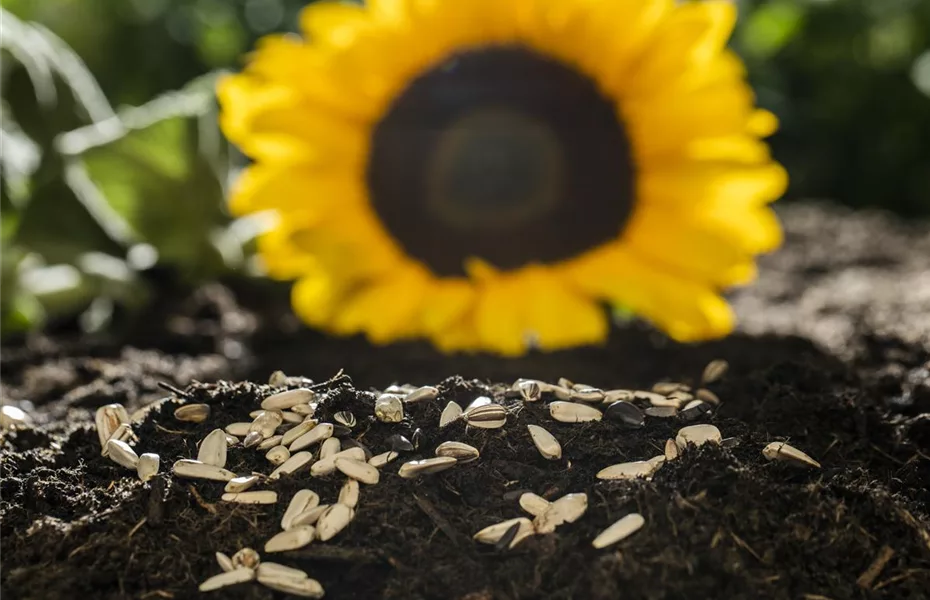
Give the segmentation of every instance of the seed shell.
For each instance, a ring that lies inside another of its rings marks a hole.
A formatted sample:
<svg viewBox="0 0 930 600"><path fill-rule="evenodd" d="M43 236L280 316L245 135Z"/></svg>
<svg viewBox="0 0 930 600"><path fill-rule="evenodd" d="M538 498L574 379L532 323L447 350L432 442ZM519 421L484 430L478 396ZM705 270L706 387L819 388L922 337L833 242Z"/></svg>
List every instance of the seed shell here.
<svg viewBox="0 0 930 600"><path fill-rule="evenodd" d="M547 430L537 425L531 424L527 426L533 442L540 453L543 457L549 460L557 460L561 458L562 454L562 449L560 444L556 438Z"/></svg>
<svg viewBox="0 0 930 600"><path fill-rule="evenodd" d="M408 394L404 397L403 401L408 404L424 401L431 401L436 399L439 395L439 391L436 387L430 386L424 386L419 388L418 388Z"/></svg>
<svg viewBox="0 0 930 600"><path fill-rule="evenodd" d="M267 478L274 480L278 479L282 476L291 474L297 471L307 465L314 459L310 452L303 451L292 454L291 457L273 471Z"/></svg>
<svg viewBox="0 0 930 600"><path fill-rule="evenodd" d="M596 474L596 478L604 480L628 480L640 478L649 479L657 469L657 465L648 461L631 461L612 465L603 469Z"/></svg>
<svg viewBox="0 0 930 600"><path fill-rule="evenodd" d="M684 449L688 445L700 446L706 443L719 444L722 439L722 435L718 428L712 425L704 424L688 426L680 429L676 437L676 443L680 449Z"/></svg>
<svg viewBox="0 0 930 600"><path fill-rule="evenodd" d="M326 439L332 437L334 429L332 423L320 423L313 428L308 432L294 440L289 446L291 451L296 451L308 447L313 444L321 442Z"/></svg>
<svg viewBox="0 0 930 600"><path fill-rule="evenodd" d="M175 462L172 468L172 472L179 477L214 480L227 482L235 478L236 474L221 467L204 463L199 461L186 459L182 459Z"/></svg>
<svg viewBox="0 0 930 600"><path fill-rule="evenodd" d="M226 435L224 431L220 429L215 429L205 437L201 443L199 448L197 460L205 464L216 466L221 468L225 467L227 460L227 446Z"/></svg>
<svg viewBox="0 0 930 600"><path fill-rule="evenodd" d="M615 401L606 407L604 411L604 419L621 424L631 428L638 428L644 426L644 413L639 407L627 401Z"/></svg>
<svg viewBox="0 0 930 600"><path fill-rule="evenodd" d="M311 431L317 425L316 421L312 420L306 420L289 430L283 434L280 442L282 445L289 446L300 437Z"/></svg>
<svg viewBox="0 0 930 600"><path fill-rule="evenodd" d="M381 421L387 423L398 423L403 421L404 417L404 411L403 402L400 396L393 394L382 394L376 401L374 410L376 418Z"/></svg>
<svg viewBox="0 0 930 600"><path fill-rule="evenodd" d="M729 367L727 361L720 359L716 359L707 364L703 372L701 380L703 384L707 384L715 382L721 379L726 373Z"/></svg>
<svg viewBox="0 0 930 600"><path fill-rule="evenodd" d="M352 412L346 411L340 411L334 414L334 420L343 425L351 429L356 426L357 422L356 418Z"/></svg>
<svg viewBox="0 0 930 600"><path fill-rule="evenodd" d="M140 480L144 482L148 481L154 477L158 472L160 464L160 458L158 454L150 453L144 453L139 458L137 465L137 473Z"/></svg>
<svg viewBox="0 0 930 600"><path fill-rule="evenodd" d="M591 406L572 402L556 401L549 404L550 415L557 421L568 423L576 423L594 421L600 421L602 417L601 411Z"/></svg>
<svg viewBox="0 0 930 600"><path fill-rule="evenodd" d="M355 515L355 511L348 506L338 503L334 504L321 515L317 524L317 535L321 541L327 541L343 530L351 522Z"/></svg>
<svg viewBox="0 0 930 600"><path fill-rule="evenodd" d="M315 527L309 525L295 526L274 536L267 541L264 547L264 551L268 553L279 552L294 550L301 548L309 544L314 540L316 533Z"/></svg>
<svg viewBox="0 0 930 600"><path fill-rule="evenodd" d="M231 559L225 554L221 552L216 552L215 555L218 564L224 572L228 572L235 569Z"/></svg>
<svg viewBox="0 0 930 600"><path fill-rule="evenodd" d="M256 446L257 450L262 451L266 451L279 445L282 445L283 435L275 435L263 440Z"/></svg>
<svg viewBox="0 0 930 600"><path fill-rule="evenodd" d="M336 468L347 476L358 481L370 485L378 484L380 477L380 473L377 468L365 462L342 457L344 458L336 458L334 463Z"/></svg>
<svg viewBox="0 0 930 600"><path fill-rule="evenodd" d="M459 419L463 413L462 407L454 401L450 401L443 410L440 419L440 429Z"/></svg>
<svg viewBox="0 0 930 600"><path fill-rule="evenodd" d="M368 460L369 464L377 468L381 468L396 459L399 455L399 453L392 451L388 451L377 455Z"/></svg>
<svg viewBox="0 0 930 600"><path fill-rule="evenodd" d="M670 461L678 458L679 454L679 449L677 445L674 440L668 439L665 444L664 449L664 454L667 461Z"/></svg>
<svg viewBox="0 0 930 600"><path fill-rule="evenodd" d="M232 556L231 560L234 566L237 567L256 568L260 562L260 555L254 549L247 547L243 547Z"/></svg>
<svg viewBox="0 0 930 600"><path fill-rule="evenodd" d="M432 474L448 469L455 465L458 461L454 458L446 456L412 461L403 464L397 473L403 478L410 479L415 478L421 475Z"/></svg>
<svg viewBox="0 0 930 600"><path fill-rule="evenodd" d="M337 502L354 509L357 507L360 495L360 487L359 482L355 479L349 478L343 485L339 493Z"/></svg>
<svg viewBox="0 0 930 600"><path fill-rule="evenodd" d="M821 468L821 464L802 451L784 442L772 442L765 447L762 452L766 459L784 461L788 462L796 466L800 466L814 468Z"/></svg>
<svg viewBox="0 0 930 600"><path fill-rule="evenodd" d="M536 494L527 491L520 496L519 501L521 508L534 517L542 515L549 507L551 503L547 500Z"/></svg>
<svg viewBox="0 0 930 600"><path fill-rule="evenodd" d="M313 508L309 508L298 515L291 521L290 526L295 527L305 525L314 525L318 521L320 516L332 505L329 504L321 504Z"/></svg>
<svg viewBox="0 0 930 600"><path fill-rule="evenodd" d="M266 458L272 465L279 466L285 463L291 456L290 452L286 446L278 445L271 449L265 454Z"/></svg>
<svg viewBox="0 0 930 600"><path fill-rule="evenodd" d="M473 461L479 458L480 454L478 449L468 444L455 441L448 441L440 444L435 450L435 456L443 456L455 458L458 462L462 464Z"/></svg>
<svg viewBox="0 0 930 600"><path fill-rule="evenodd" d="M260 491L250 491L238 493L224 493L221 498L224 501L245 504L273 504L277 503L278 497L276 491L266 490Z"/></svg>
<svg viewBox="0 0 930 600"><path fill-rule="evenodd" d="M211 408L208 404L196 403L194 404L187 404L183 405L174 411L174 418L180 421L195 423L200 423L206 420L210 416Z"/></svg>
<svg viewBox="0 0 930 600"><path fill-rule="evenodd" d="M521 529L526 528L533 530L533 523L527 517L519 517L507 520L488 526L474 534L473 539L481 543L488 544L497 544L513 525L518 525Z"/></svg>
<svg viewBox="0 0 930 600"><path fill-rule="evenodd" d="M599 534L591 543L594 548L601 549L622 541L643 527L645 521L642 515L636 513L632 513L618 520Z"/></svg>
<svg viewBox="0 0 930 600"><path fill-rule="evenodd" d="M247 435L252 423L240 422L228 424L225 428L225 432L231 435L236 436L241 438Z"/></svg>
<svg viewBox="0 0 930 600"><path fill-rule="evenodd" d="M114 462L128 469L137 470L139 458L136 453L126 442L111 438L106 442L107 456Z"/></svg>
<svg viewBox="0 0 930 600"><path fill-rule="evenodd" d="M240 493L245 491L254 486L260 479L257 475L251 475L247 476L236 477L228 481L224 487L224 491L230 493Z"/></svg>
<svg viewBox="0 0 930 600"><path fill-rule="evenodd" d="M198 588L202 592L213 591L228 586L251 581L255 579L256 574L253 569L242 567L213 576L202 582Z"/></svg>
<svg viewBox="0 0 930 600"><path fill-rule="evenodd" d="M545 512L535 518L533 523L536 532L541 534L550 533L563 524L576 522L587 511L588 501L586 493L572 493L564 496L550 503Z"/></svg>
<svg viewBox="0 0 930 600"><path fill-rule="evenodd" d="M320 499L317 493L308 489L301 489L294 494L281 520L281 527L284 531L290 528L295 518L302 513L319 505Z"/></svg>

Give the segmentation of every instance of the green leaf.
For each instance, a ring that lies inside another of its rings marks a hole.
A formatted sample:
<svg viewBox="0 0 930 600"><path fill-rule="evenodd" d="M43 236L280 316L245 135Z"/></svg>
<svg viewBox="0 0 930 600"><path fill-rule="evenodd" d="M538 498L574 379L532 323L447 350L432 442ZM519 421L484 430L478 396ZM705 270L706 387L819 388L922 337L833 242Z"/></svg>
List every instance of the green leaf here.
<svg viewBox="0 0 930 600"><path fill-rule="evenodd" d="M775 54L787 44L799 33L804 22L805 14L804 8L795 3L784 0L775 0L760 6L753 12L740 32L740 44L746 53L758 58L766 58Z"/></svg>

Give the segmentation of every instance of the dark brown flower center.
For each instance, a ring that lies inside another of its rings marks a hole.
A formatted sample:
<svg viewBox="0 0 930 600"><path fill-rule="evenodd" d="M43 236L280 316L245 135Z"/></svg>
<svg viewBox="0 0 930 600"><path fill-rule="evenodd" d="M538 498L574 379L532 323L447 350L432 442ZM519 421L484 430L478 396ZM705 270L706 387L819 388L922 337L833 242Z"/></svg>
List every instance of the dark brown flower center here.
<svg viewBox="0 0 930 600"><path fill-rule="evenodd" d="M372 204L388 230L409 254L442 276L462 275L464 259L476 256L505 271L531 263L551 263L570 258L620 235L634 207L634 171L628 138L613 102L599 91L594 82L569 66L526 49L506 46L467 51L456 55L411 82L374 129L367 176Z"/></svg>

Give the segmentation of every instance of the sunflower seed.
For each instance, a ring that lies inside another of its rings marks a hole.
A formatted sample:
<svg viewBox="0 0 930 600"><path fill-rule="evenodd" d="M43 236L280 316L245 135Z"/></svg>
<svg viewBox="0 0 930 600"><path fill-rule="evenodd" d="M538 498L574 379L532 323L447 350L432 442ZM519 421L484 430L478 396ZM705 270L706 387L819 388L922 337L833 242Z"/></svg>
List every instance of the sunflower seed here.
<svg viewBox="0 0 930 600"><path fill-rule="evenodd" d="M334 429L332 423L320 423L314 427L308 432L295 439L289 446L291 451L300 450L314 444L322 441L331 437Z"/></svg>
<svg viewBox="0 0 930 600"><path fill-rule="evenodd" d="M134 437L131 430L131 427L128 423L120 424L110 437L111 440L115 440L127 442ZM109 451L108 447L104 445L100 455L105 457L108 455Z"/></svg>
<svg viewBox="0 0 930 600"><path fill-rule="evenodd" d="M533 442L540 453L543 457L549 460L556 460L561 458L562 454L562 449L560 444L556 438L548 431L542 427L531 424L527 426Z"/></svg>
<svg viewBox="0 0 930 600"><path fill-rule="evenodd" d="M341 451L341 442L338 438L332 437L323 441L320 448L319 459L324 459L334 455Z"/></svg>
<svg viewBox="0 0 930 600"><path fill-rule="evenodd" d="M710 390L702 388L697 390L696 394L696 398L705 402L715 405L719 405L721 401L717 395Z"/></svg>
<svg viewBox="0 0 930 600"><path fill-rule="evenodd" d="M677 400L682 404L693 400L694 396L690 393L686 391L680 390L667 394L667 398L673 400Z"/></svg>
<svg viewBox="0 0 930 600"><path fill-rule="evenodd" d="M424 386L419 388L418 388L408 394L404 397L403 402L409 404L424 401L431 401L436 399L439 395L439 391L436 387L430 386Z"/></svg>
<svg viewBox="0 0 930 600"><path fill-rule="evenodd" d="M316 421L312 420L306 420L284 433L280 442L283 445L290 446L296 439L309 432L317 425Z"/></svg>
<svg viewBox="0 0 930 600"><path fill-rule="evenodd" d="M523 384L528 383L534 383L537 385L541 392L548 392L551 385L547 383L540 380L531 379L523 378L519 378L511 385L511 390L519 392Z"/></svg>
<svg viewBox="0 0 930 600"><path fill-rule="evenodd" d="M588 501L586 493L572 493L564 496L550 503L545 512L535 518L533 522L535 531L540 534L551 533L559 526L565 523L572 523L579 519L587 510Z"/></svg>
<svg viewBox="0 0 930 600"><path fill-rule="evenodd" d="M175 462L172 467L172 472L179 477L220 481L229 481L235 478L236 474L221 467L210 465L196 460L182 459Z"/></svg>
<svg viewBox="0 0 930 600"><path fill-rule="evenodd" d="M202 592L213 591L228 586L248 582L255 579L256 574L253 569L242 567L213 576L202 582L198 588Z"/></svg>
<svg viewBox="0 0 930 600"><path fill-rule="evenodd" d="M268 385L272 387L278 388L286 386L287 375L281 370L276 370L269 376Z"/></svg>
<svg viewBox="0 0 930 600"><path fill-rule="evenodd" d="M331 505L327 504L320 504L313 508L309 508L298 515L292 520L290 526L291 528L300 526L316 524L319 518Z"/></svg>
<svg viewBox="0 0 930 600"><path fill-rule="evenodd" d="M557 421L569 423L575 423L593 421L600 421L602 417L601 411L591 406L577 403L560 401L556 401L549 404L550 415Z"/></svg>
<svg viewBox="0 0 930 600"><path fill-rule="evenodd" d="M259 416L265 411L260 409L259 410L255 410L250 412L249 417L253 419L253 420Z"/></svg>
<svg viewBox="0 0 930 600"><path fill-rule="evenodd" d="M7 429L19 427L26 425L28 420L27 414L20 408L10 405L3 405L0 409L0 427ZM98 425L98 435L100 435L100 429Z"/></svg>
<svg viewBox="0 0 930 600"><path fill-rule="evenodd" d="M144 482L148 481L154 477L158 472L160 463L160 458L158 454L150 453L144 453L139 458L137 465L137 473L140 480Z"/></svg>
<svg viewBox="0 0 930 600"><path fill-rule="evenodd" d="M387 394L398 395L402 396L407 394L415 388L407 388L409 386L391 385L383 390L382 394Z"/></svg>
<svg viewBox="0 0 930 600"><path fill-rule="evenodd" d="M660 382L653 385L651 391L657 394L666 395L680 390L685 387L683 384L674 382Z"/></svg>
<svg viewBox="0 0 930 600"><path fill-rule="evenodd" d="M306 417L310 417L314 416L316 411L318 407L317 403L313 403L305 404L298 404L291 407L290 411L296 414L302 415Z"/></svg>
<svg viewBox="0 0 930 600"><path fill-rule="evenodd" d="M356 449L361 450L362 461L370 459L373 455L370 449L364 444L352 438L346 438L341 440L342 444L342 451L350 449Z"/></svg>
<svg viewBox="0 0 930 600"><path fill-rule="evenodd" d="M285 424L289 424L294 425L304 422L304 416L290 411L286 410L281 412L282 417Z"/></svg>
<svg viewBox="0 0 930 600"><path fill-rule="evenodd" d="M315 537L316 531L314 527L310 525L295 526L272 537L265 544L264 551L268 553L279 552L294 550L301 548L311 543Z"/></svg>
<svg viewBox="0 0 930 600"><path fill-rule="evenodd" d="M129 415L124 407L120 404L108 404L97 409L95 416L95 423L100 444L102 448L106 446L107 442L120 425L130 423ZM4 414L19 417L21 416L23 421L25 420L25 413L19 415L14 407L4 407ZM14 408L15 410L6 410L10 408Z"/></svg>
<svg viewBox="0 0 930 600"><path fill-rule="evenodd" d="M814 468L821 468L821 464L802 451L789 445L784 442L772 442L765 447L762 452L766 459L770 460L776 460L788 462L797 466L802 466Z"/></svg>
<svg viewBox="0 0 930 600"><path fill-rule="evenodd" d="M324 597L325 593L324 589L318 581L309 577L301 571L303 577L296 577L281 573L262 569L262 564L257 571L257 580L263 585L273 590L296 596L319 599Z"/></svg>
<svg viewBox="0 0 930 600"><path fill-rule="evenodd" d="M273 480L278 479L282 476L292 474L305 466L311 462L313 458L310 452L303 451L292 454L291 457L273 471L267 478Z"/></svg>
<svg viewBox="0 0 930 600"><path fill-rule="evenodd" d="M462 407L454 401L450 401L443 410L440 419L440 429L459 419L463 413Z"/></svg>
<svg viewBox="0 0 930 600"><path fill-rule="evenodd" d="M644 427L644 413L640 408L629 402L625 401L616 401L607 406L604 412L604 416L607 420L619 423L632 428Z"/></svg>
<svg viewBox="0 0 930 600"><path fill-rule="evenodd" d="M467 413L478 408L492 404L491 398L484 396L480 396L468 404L463 412Z"/></svg>
<svg viewBox="0 0 930 600"><path fill-rule="evenodd" d="M564 401L568 401L571 399L572 389L563 386L555 385L550 387L549 391L553 393L558 400Z"/></svg>
<svg viewBox="0 0 930 600"><path fill-rule="evenodd" d="M541 397L542 389L538 382L530 380L520 382L517 388L522 399L527 402L537 402Z"/></svg>
<svg viewBox="0 0 930 600"><path fill-rule="evenodd" d="M259 491L250 491L238 493L224 493L221 497L222 501L246 504L273 504L277 503L278 497L276 491L266 490Z"/></svg>
<svg viewBox="0 0 930 600"><path fill-rule="evenodd" d="M353 447L318 461L312 465L310 472L313 477L319 477L331 474L336 470L335 460L339 458L346 458L359 461L365 461L365 454L363 449L357 447Z"/></svg>
<svg viewBox="0 0 930 600"><path fill-rule="evenodd" d="M227 572L231 571L235 569L231 559L225 554L221 552L216 552L215 554L217 562L223 571Z"/></svg>
<svg viewBox="0 0 930 600"><path fill-rule="evenodd" d="M257 483L260 478L256 475L251 475L247 476L236 477L227 482L224 488L224 491L230 493L240 493L246 491Z"/></svg>
<svg viewBox="0 0 930 600"><path fill-rule="evenodd" d="M228 447L231 447L236 445L240 443L240 439L235 436L229 435L231 434L226 433L225 438L226 436L226 442Z"/></svg>
<svg viewBox="0 0 930 600"><path fill-rule="evenodd" d="M679 412L678 416L682 419L688 421L693 421L707 414L711 410L711 406L707 403L700 400L695 400L690 402Z"/></svg>
<svg viewBox="0 0 930 600"><path fill-rule="evenodd" d="M317 523L317 535L321 541L327 541L331 539L345 528L351 522L355 515L355 511L347 505L338 504L334 504L321 515Z"/></svg>
<svg viewBox="0 0 930 600"><path fill-rule="evenodd" d="M634 395L636 399L644 400L648 400L652 407L672 407L677 409L681 407L682 402L681 400L650 392L638 392Z"/></svg>
<svg viewBox="0 0 930 600"><path fill-rule="evenodd" d="M334 420L343 425L349 428L354 428L357 423L356 419L353 413L348 411L340 411L334 414Z"/></svg>
<svg viewBox="0 0 930 600"><path fill-rule="evenodd" d="M676 437L676 443L682 450L689 444L700 446L706 443L719 444L722 438L722 436L718 428L712 425L703 424L688 426L680 429Z"/></svg>
<svg viewBox="0 0 930 600"><path fill-rule="evenodd" d="M604 391L597 388L585 387L577 388L571 390L569 398L570 401L579 402L602 402L605 396Z"/></svg>
<svg viewBox="0 0 930 600"><path fill-rule="evenodd" d="M404 409L401 397L393 394L382 394L376 401L374 410L376 418L381 421L387 423L398 423L403 421L404 415Z"/></svg>
<svg viewBox="0 0 930 600"><path fill-rule="evenodd" d="M658 470L666 461L664 453L663 454L655 456L647 460L646 462L654 466L655 470Z"/></svg>
<svg viewBox="0 0 930 600"><path fill-rule="evenodd" d="M561 376L558 380L558 386L570 390L576 385L570 380Z"/></svg>
<svg viewBox="0 0 930 600"><path fill-rule="evenodd" d="M271 437L275 431L283 422L283 417L281 412L277 410L265 410L255 418L250 427L249 432L256 432L260 433L263 439Z"/></svg>
<svg viewBox="0 0 930 600"><path fill-rule="evenodd" d="M605 391L604 404L611 404L618 401L628 401L634 398L632 390L620 389L611 390Z"/></svg>
<svg viewBox="0 0 930 600"><path fill-rule="evenodd" d="M404 436L399 434L395 434L388 437L386 441L393 451L400 452L410 452L415 449L414 445Z"/></svg>
<svg viewBox="0 0 930 600"><path fill-rule="evenodd" d="M551 503L547 500L531 492L526 492L521 495L519 499L519 504L523 510L535 517L544 513L549 507Z"/></svg>
<svg viewBox="0 0 930 600"><path fill-rule="evenodd" d="M479 458L480 453L478 449L470 445L461 442L453 441L448 441L440 444L435 450L435 455L441 457L450 457L454 458L461 464L473 461Z"/></svg>
<svg viewBox="0 0 930 600"><path fill-rule="evenodd" d="M505 408L498 404L487 404L477 407L468 409L463 413L466 423L471 426L480 428L493 429L502 427L506 424L507 416L507 412Z"/></svg>
<svg viewBox="0 0 930 600"><path fill-rule="evenodd" d="M125 442L111 438L106 442L107 456L114 462L129 469L137 470L139 458L135 451Z"/></svg>
<svg viewBox="0 0 930 600"><path fill-rule="evenodd" d="M664 449L664 454L667 461L670 461L678 458L679 454L679 450L677 445L674 440L668 439L665 444Z"/></svg>
<svg viewBox="0 0 930 600"><path fill-rule="evenodd" d="M293 579L303 579L309 577L306 573L298 569L271 562L263 562L257 566L258 579L261 583L263 573L267 576L271 575L284 578Z"/></svg>
<svg viewBox="0 0 930 600"><path fill-rule="evenodd" d="M283 444L283 435L275 435L260 442L256 447L257 450L262 451L266 451L270 449Z"/></svg>
<svg viewBox="0 0 930 600"><path fill-rule="evenodd" d="M652 406L647 408L643 411L646 416L657 418L671 418L677 416L678 411L677 408L669 406L663 407L658 407Z"/></svg>
<svg viewBox="0 0 930 600"><path fill-rule="evenodd" d="M354 509L356 508L359 500L360 492L360 487L359 482L355 479L350 478L345 482L340 490L337 502Z"/></svg>
<svg viewBox="0 0 930 600"><path fill-rule="evenodd" d="M251 423L239 422L229 424L225 427L224 431L229 434L240 438L246 436L249 432L249 428L251 427Z"/></svg>
<svg viewBox="0 0 930 600"><path fill-rule="evenodd" d="M370 485L374 485L378 483L380 478L380 473L376 467L370 465L366 462L345 458L336 458L334 463L336 468L347 476L360 482Z"/></svg>
<svg viewBox="0 0 930 600"><path fill-rule="evenodd" d="M434 474L450 468L456 464L457 460L452 457L446 456L412 461L403 464L397 473L403 478L412 479L421 475Z"/></svg>
<svg viewBox="0 0 930 600"><path fill-rule="evenodd" d="M411 437L412 438L411 442L415 450L419 448L424 439L425 435L421 428L416 428L413 433Z"/></svg>
<svg viewBox="0 0 930 600"><path fill-rule="evenodd" d="M215 429L202 440L199 448L197 460L205 464L224 468L227 461L227 448L226 435L224 431L220 429Z"/></svg>
<svg viewBox="0 0 930 600"><path fill-rule="evenodd" d="M399 453L392 451L388 451L375 456L368 460L369 464L377 468L381 468L396 459L399 455Z"/></svg>
<svg viewBox="0 0 930 600"><path fill-rule="evenodd" d="M715 382L722 378L729 368L727 361L720 359L716 359L707 364L703 372L701 380L703 385Z"/></svg>
<svg viewBox="0 0 930 600"><path fill-rule="evenodd" d="M302 404L306 405L315 400L317 395L312 391L308 389L295 389L276 393L264 399L261 404L261 408L265 410L281 410L290 409L298 405Z"/></svg>
<svg viewBox="0 0 930 600"><path fill-rule="evenodd" d="M209 416L212 408L206 404L198 403L196 404L189 404L183 405L174 411L174 418L180 421L196 423L200 423L206 420Z"/></svg>
<svg viewBox="0 0 930 600"><path fill-rule="evenodd" d="M596 474L596 478L604 480L628 480L642 478L649 479L658 468L656 464L645 461L632 461L613 465L603 469Z"/></svg>
<svg viewBox="0 0 930 600"><path fill-rule="evenodd" d="M474 534L473 539L478 542L486 544L497 544L506 533L510 530L512 526L517 525L521 529L533 530L533 524L527 517L519 517L518 518L510 519L488 526Z"/></svg>
<svg viewBox="0 0 930 600"><path fill-rule="evenodd" d="M269 450L266 454L266 458L272 465L279 466L285 463L290 457L290 452L286 446L280 445Z"/></svg>
<svg viewBox="0 0 930 600"><path fill-rule="evenodd" d="M614 523L599 534L592 542L592 546L597 549L601 549L622 541L640 529L644 525L645 521L641 514L633 513L625 516Z"/></svg>
<svg viewBox="0 0 930 600"><path fill-rule="evenodd" d="M257 567L260 563L260 555L254 549L247 547L243 547L232 556L231 561L235 568L243 567L253 569Z"/></svg>
<svg viewBox="0 0 930 600"><path fill-rule="evenodd" d="M250 431L244 438L242 443L244 447L249 448L256 447L263 439L262 433L258 431Z"/></svg>
<svg viewBox="0 0 930 600"><path fill-rule="evenodd" d="M301 489L295 493L287 507L280 523L283 530L290 529L295 518L302 513L319 505L320 499L317 493L308 489Z"/></svg>

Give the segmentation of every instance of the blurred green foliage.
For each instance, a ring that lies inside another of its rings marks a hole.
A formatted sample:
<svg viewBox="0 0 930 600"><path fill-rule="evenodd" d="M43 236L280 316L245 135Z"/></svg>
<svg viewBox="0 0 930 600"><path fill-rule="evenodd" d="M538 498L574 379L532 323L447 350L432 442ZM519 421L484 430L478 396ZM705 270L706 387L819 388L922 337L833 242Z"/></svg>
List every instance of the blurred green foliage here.
<svg viewBox="0 0 930 600"><path fill-rule="evenodd" d="M223 192L231 170L228 148L216 129L216 107L212 95L214 72L237 68L258 37L273 31L294 31L302 0L2 0L2 143L0 190L2 261L0 276L0 326L4 334L34 327L60 315L81 314L81 325L91 330L106 326L115 309L145 306L152 284L144 273L163 265L192 281L244 269L254 226L231 220L223 210ZM774 152L791 174L789 197L825 197L854 206L879 206L907 216L930 215L930 0L737 0L742 14L732 44L745 60L760 103L780 116L783 128L772 140Z"/></svg>

